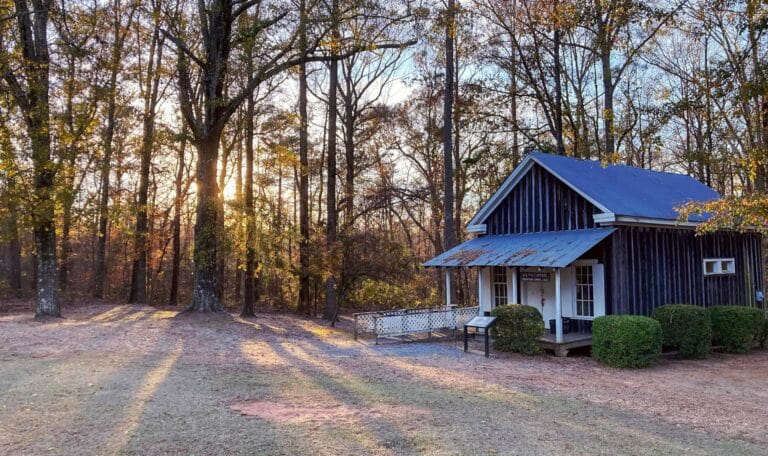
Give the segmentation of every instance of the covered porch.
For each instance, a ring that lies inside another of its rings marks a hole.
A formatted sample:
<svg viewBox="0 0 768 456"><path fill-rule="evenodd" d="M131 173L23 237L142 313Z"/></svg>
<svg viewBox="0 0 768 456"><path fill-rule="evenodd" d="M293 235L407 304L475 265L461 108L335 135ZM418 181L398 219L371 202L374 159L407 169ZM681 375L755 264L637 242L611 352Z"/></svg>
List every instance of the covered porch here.
<svg viewBox="0 0 768 456"><path fill-rule="evenodd" d="M596 317L605 314L605 266L601 261L598 245L613 232L612 228L590 229L487 236L482 236L465 242L428 261L424 266L445 268L446 302L450 302L451 268L471 267L477 271L477 292L480 315L488 315L496 305L521 304L537 308L542 315L546 332L541 339L544 348L554 351L557 356L565 356L570 349L591 345L591 322Z"/></svg>
<svg viewBox="0 0 768 456"><path fill-rule="evenodd" d="M552 351L557 357L566 357L570 350L584 347L588 347L592 345L592 337L591 332L577 332L564 334L562 340L558 342L556 336L548 333L544 335L539 339L543 348Z"/></svg>

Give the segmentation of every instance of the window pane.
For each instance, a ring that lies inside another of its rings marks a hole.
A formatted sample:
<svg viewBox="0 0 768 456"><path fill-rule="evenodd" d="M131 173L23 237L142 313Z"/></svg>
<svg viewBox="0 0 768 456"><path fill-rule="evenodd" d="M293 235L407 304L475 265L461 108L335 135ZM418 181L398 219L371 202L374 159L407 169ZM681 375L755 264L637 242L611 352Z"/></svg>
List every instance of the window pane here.
<svg viewBox="0 0 768 456"><path fill-rule="evenodd" d="M590 317L594 316L594 292L592 270L592 266L576 266L576 312L577 316L586 316Z"/></svg>
<svg viewBox="0 0 768 456"><path fill-rule="evenodd" d="M493 267L493 279L494 301L494 306L505 305L508 303L507 290L507 268L503 267Z"/></svg>

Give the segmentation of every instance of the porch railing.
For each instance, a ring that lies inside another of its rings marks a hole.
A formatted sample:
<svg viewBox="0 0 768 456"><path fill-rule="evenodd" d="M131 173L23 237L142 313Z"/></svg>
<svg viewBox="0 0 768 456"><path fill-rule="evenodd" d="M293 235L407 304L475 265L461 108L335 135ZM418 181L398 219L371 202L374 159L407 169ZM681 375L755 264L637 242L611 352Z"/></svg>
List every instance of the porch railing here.
<svg viewBox="0 0 768 456"><path fill-rule="evenodd" d="M429 333L444 330L455 330L462 327L468 321L479 314L479 307L440 307L442 308L419 309L408 309L384 311L366 312L354 314L354 337L356 341L358 336L363 333L373 334L377 344L380 337L391 337L419 333Z"/></svg>

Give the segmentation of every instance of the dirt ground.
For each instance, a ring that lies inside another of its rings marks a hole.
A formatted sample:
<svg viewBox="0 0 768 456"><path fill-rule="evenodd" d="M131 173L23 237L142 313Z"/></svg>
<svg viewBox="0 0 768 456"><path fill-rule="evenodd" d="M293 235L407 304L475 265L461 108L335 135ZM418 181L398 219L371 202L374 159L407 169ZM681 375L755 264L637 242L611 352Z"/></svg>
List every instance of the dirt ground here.
<svg viewBox="0 0 768 456"><path fill-rule="evenodd" d="M231 315L194 316L142 306L84 304L65 308L66 319L33 320L29 303L0 303L0 454L319 454L696 454L768 454L768 350L744 355L717 354L703 361L665 360L653 369L617 370L600 366L584 355L565 359L548 356L529 357L494 353L489 360L476 353L463 354L460 342L354 342L346 321L336 330L319 321L278 314L261 314L247 321Z"/></svg>

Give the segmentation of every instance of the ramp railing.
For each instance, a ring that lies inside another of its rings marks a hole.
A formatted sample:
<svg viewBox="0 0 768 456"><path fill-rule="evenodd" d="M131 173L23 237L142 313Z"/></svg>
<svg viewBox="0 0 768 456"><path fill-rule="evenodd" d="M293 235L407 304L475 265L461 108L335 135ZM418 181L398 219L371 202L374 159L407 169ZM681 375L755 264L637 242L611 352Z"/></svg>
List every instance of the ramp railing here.
<svg viewBox="0 0 768 456"><path fill-rule="evenodd" d="M359 334L366 333L373 334L377 344L380 337L392 337L418 333L429 333L444 330L454 330L462 328L464 324L479 313L479 307L440 307L442 308L419 309L408 309L354 313L354 337L356 341Z"/></svg>

